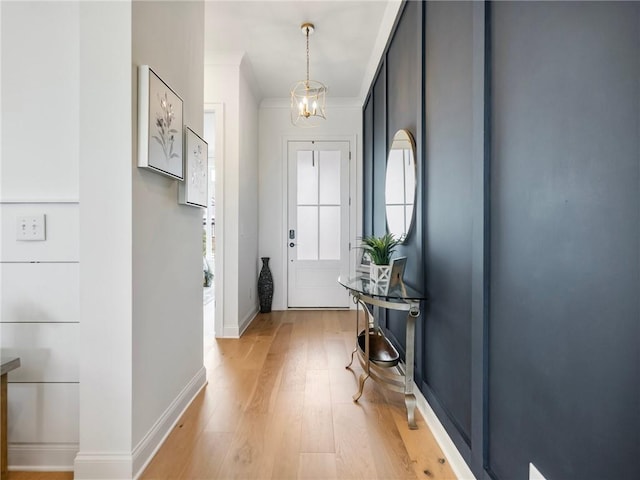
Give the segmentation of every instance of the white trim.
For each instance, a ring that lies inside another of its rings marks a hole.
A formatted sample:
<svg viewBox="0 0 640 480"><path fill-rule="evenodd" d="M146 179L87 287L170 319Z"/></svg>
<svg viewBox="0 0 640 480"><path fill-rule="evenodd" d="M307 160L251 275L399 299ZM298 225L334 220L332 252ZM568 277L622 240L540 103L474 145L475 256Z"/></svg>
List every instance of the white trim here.
<svg viewBox="0 0 640 480"><path fill-rule="evenodd" d="M241 336L256 318L259 312L258 308L256 306L249 314L245 316L243 320L239 324L239 326L228 326L224 327L223 337L217 336L217 338L240 338Z"/></svg>
<svg viewBox="0 0 640 480"><path fill-rule="evenodd" d="M74 480L130 480L132 469L132 455L125 453L119 453L108 454L97 452L90 452L86 453L80 453L76 456L74 464Z"/></svg>
<svg viewBox="0 0 640 480"><path fill-rule="evenodd" d="M204 112L215 114L215 150L214 154L215 162L215 173L216 177L215 184L215 208L216 214L215 223L216 246L214 270L214 286L215 294L214 323L214 333L217 338L226 337L223 324L224 314L224 248L225 244L224 239L224 169L225 162L224 139L224 103L204 103Z"/></svg>
<svg viewBox="0 0 640 480"><path fill-rule="evenodd" d="M31 444L8 444L8 469L12 471L73 471L74 459L79 449L78 443L60 444L35 443Z"/></svg>
<svg viewBox="0 0 640 480"><path fill-rule="evenodd" d="M256 318L259 312L258 306L254 306L253 310L248 313L241 321L239 324L239 336L241 336Z"/></svg>
<svg viewBox="0 0 640 480"><path fill-rule="evenodd" d="M133 450L132 455L132 466L135 473L135 478L139 477L173 429L186 410L191 404L194 399L207 384L206 371L204 365L197 373L160 417L149 431Z"/></svg>
<svg viewBox="0 0 640 480"><path fill-rule="evenodd" d="M30 198L26 198L22 199L18 198L5 198L0 200L0 204L78 204L80 203L79 199L75 198L44 198L40 199Z"/></svg>
<svg viewBox="0 0 640 480"><path fill-rule="evenodd" d="M419 410L433 435L448 461L457 479L462 480L475 480L475 477L468 466L433 410L420 390L414 384L414 392L416 397L418 410Z"/></svg>

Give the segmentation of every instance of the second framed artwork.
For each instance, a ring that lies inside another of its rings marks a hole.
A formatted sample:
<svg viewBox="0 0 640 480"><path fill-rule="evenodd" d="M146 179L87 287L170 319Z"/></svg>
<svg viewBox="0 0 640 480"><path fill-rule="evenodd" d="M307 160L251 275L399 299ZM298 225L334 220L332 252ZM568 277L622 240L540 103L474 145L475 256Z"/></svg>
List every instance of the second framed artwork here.
<svg viewBox="0 0 640 480"><path fill-rule="evenodd" d="M192 130L188 127L185 127L184 142L185 146L184 150L185 162L185 177L183 182L179 182L178 193L178 201L182 204L205 208L207 207L208 183L208 146L206 142Z"/></svg>

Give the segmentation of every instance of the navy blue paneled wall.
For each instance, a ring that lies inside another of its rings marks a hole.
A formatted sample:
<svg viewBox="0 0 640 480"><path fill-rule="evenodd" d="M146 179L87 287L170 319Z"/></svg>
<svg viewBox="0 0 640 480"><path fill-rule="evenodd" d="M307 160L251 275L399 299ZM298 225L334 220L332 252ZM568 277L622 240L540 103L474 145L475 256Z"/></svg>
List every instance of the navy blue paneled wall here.
<svg viewBox="0 0 640 480"><path fill-rule="evenodd" d="M478 2L411 2L406 2L388 44L363 111L364 139L364 233L385 233L384 184L388 145L396 130L406 128L416 137L419 179L415 228L399 253L410 258L405 280L429 293L417 335L416 382L478 478L527 480L530 461L549 479L640 479L640 108L640 4L609 2L498 2L489 6ZM392 314L382 323L399 348L404 351L404 316Z"/></svg>

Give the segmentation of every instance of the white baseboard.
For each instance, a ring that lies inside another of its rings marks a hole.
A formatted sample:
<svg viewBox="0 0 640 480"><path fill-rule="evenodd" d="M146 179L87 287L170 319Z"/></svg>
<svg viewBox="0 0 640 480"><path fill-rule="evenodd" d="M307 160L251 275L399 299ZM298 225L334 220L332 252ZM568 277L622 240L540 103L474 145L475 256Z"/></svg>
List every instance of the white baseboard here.
<svg viewBox="0 0 640 480"><path fill-rule="evenodd" d="M422 393L414 386L414 392L416 396L418 410L419 410L448 461L454 473L459 480L476 480L473 474L433 410Z"/></svg>
<svg viewBox="0 0 640 480"><path fill-rule="evenodd" d="M256 307L246 315L240 322L238 326L225 326L223 329L223 334L222 338L239 338L246 330L257 316L260 310Z"/></svg>
<svg viewBox="0 0 640 480"><path fill-rule="evenodd" d="M43 443L41 444L8 444L8 458L9 470L18 471L73 471L74 459L79 449L78 443L62 444L51 444Z"/></svg>
<svg viewBox="0 0 640 480"><path fill-rule="evenodd" d="M250 311L240 323L239 334L240 337L246 330L257 316L259 312L259 308L257 306L251 311Z"/></svg>
<svg viewBox="0 0 640 480"><path fill-rule="evenodd" d="M134 478L138 478L152 459L183 414L198 394L207 384L205 367L203 366L176 398L145 436L134 449L132 453Z"/></svg>
<svg viewBox="0 0 640 480"><path fill-rule="evenodd" d="M75 459L74 472L74 480L129 480L138 478L144 470L173 428L195 397L206 384L206 369L202 367L171 404L145 436L133 450L131 454L121 453L79 452Z"/></svg>
<svg viewBox="0 0 640 480"><path fill-rule="evenodd" d="M132 477L132 455L125 453L79 452L75 459L74 466L74 480L130 480Z"/></svg>

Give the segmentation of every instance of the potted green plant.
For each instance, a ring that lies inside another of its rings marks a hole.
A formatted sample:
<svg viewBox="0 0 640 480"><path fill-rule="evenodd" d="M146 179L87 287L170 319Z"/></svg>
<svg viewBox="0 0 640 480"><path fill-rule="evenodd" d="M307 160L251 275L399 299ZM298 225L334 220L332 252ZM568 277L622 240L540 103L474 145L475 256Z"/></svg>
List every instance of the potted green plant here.
<svg viewBox="0 0 640 480"><path fill-rule="evenodd" d="M370 269L370 278L372 283L381 283L388 282L390 278L390 268L391 258L396 247L401 241L389 232L382 236L367 236L362 239L361 247L371 260Z"/></svg>
<svg viewBox="0 0 640 480"><path fill-rule="evenodd" d="M208 262L204 256L203 258L203 273L204 277L203 282L203 287L211 287L214 274L213 273Z"/></svg>

